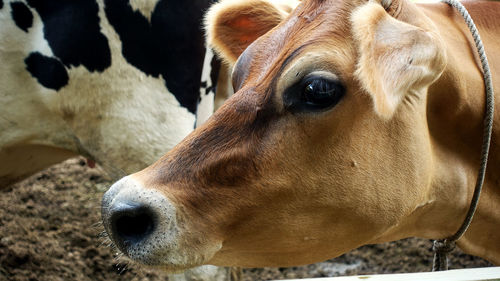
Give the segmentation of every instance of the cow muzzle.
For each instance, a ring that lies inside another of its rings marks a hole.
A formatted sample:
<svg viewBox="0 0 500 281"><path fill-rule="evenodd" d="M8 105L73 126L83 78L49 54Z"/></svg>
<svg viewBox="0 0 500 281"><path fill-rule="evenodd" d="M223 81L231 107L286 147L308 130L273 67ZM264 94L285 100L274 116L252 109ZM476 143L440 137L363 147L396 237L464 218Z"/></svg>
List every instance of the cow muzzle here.
<svg viewBox="0 0 500 281"><path fill-rule="evenodd" d="M154 266L160 265L166 263L172 263L171 259L178 253L177 249L177 242L178 232L176 218L176 209L168 199L162 194L156 190L144 188L139 182L128 176L115 183L105 194L102 201L102 217L105 228L110 238L118 248L121 251L134 260L147 265Z"/></svg>

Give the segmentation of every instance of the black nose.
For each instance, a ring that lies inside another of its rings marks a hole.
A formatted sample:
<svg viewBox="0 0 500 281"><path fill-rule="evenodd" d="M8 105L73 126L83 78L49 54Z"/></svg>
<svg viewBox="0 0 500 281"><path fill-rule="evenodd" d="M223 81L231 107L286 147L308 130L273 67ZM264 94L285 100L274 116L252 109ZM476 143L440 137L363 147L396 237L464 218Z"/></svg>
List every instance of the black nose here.
<svg viewBox="0 0 500 281"><path fill-rule="evenodd" d="M120 248L126 252L127 246L138 243L146 238L151 233L154 231L156 218L152 210L144 205L137 205L121 204L120 206L113 209L110 218L111 231L116 244Z"/></svg>

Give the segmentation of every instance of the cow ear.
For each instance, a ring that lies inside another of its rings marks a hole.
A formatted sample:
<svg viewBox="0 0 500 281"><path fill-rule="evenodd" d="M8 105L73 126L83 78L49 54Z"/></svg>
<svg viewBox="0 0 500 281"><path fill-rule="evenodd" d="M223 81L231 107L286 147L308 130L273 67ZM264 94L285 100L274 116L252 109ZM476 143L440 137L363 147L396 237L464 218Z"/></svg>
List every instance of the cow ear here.
<svg viewBox="0 0 500 281"><path fill-rule="evenodd" d="M370 2L354 10L351 18L353 34L358 46L358 63L356 73L357 78L365 89L373 98L376 112L385 119L391 118L402 100L409 94L419 94L422 98L428 86L440 76L446 64L446 59L443 44L438 34L434 30L432 23L424 21L419 21L420 26L409 24L391 17L379 3ZM422 13L413 16L426 17Z"/></svg>
<svg viewBox="0 0 500 281"><path fill-rule="evenodd" d="M207 43L211 47L223 58L232 65L244 50L254 41L259 37L266 33L280 23L288 14L293 8L284 1L275 1L275 3L263 0L225 0L213 5L206 14L205 23L205 27L207 34ZM294 1L287 0L290 4Z"/></svg>

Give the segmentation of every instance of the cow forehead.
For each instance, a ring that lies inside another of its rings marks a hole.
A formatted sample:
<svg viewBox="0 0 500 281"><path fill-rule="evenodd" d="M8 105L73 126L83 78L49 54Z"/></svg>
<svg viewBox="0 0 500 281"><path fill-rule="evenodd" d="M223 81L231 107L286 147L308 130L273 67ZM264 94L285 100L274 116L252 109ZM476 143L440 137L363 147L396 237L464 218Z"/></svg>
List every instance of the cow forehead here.
<svg viewBox="0 0 500 281"><path fill-rule="evenodd" d="M341 56L332 56L338 60L338 64L345 63L349 57L345 55L351 51L352 39L350 31L350 16L358 1L333 1L312 0L304 2L283 22L274 29L258 39L253 43L241 54L236 63L233 72L233 85L237 91L246 80L258 81L262 85L266 85L266 78L279 76L293 61L299 59L307 53L314 52L336 54Z"/></svg>

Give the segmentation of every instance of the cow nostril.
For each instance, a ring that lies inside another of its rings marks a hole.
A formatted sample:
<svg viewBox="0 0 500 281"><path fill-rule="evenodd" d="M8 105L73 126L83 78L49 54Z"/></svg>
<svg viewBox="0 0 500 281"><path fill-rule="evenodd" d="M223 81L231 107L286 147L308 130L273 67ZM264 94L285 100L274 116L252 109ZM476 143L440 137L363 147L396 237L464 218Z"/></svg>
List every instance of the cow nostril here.
<svg viewBox="0 0 500 281"><path fill-rule="evenodd" d="M127 206L115 211L111 218L111 223L112 231L119 244L137 243L146 238L149 234L153 232L155 227L155 217L153 212L149 208L142 206Z"/></svg>

